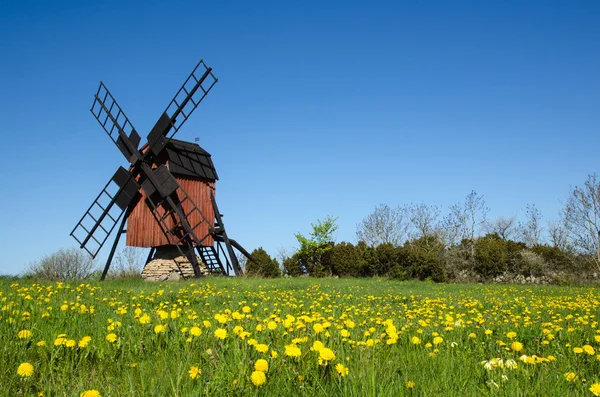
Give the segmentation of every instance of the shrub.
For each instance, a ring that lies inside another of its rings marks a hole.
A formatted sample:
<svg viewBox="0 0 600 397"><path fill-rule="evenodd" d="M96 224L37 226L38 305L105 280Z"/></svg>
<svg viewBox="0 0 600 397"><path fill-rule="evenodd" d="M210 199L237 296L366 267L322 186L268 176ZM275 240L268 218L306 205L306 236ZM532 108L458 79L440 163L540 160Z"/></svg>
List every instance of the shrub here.
<svg viewBox="0 0 600 397"><path fill-rule="evenodd" d="M483 279L491 279L501 274L507 270L508 253L506 243L496 234L489 234L481 238L477 239L474 260L474 269Z"/></svg>
<svg viewBox="0 0 600 397"><path fill-rule="evenodd" d="M251 255L254 261L250 260L246 263L246 271L249 276L273 278L274 277L279 277L281 274L279 264L276 259L271 258L265 250L261 246L252 252Z"/></svg>
<svg viewBox="0 0 600 397"><path fill-rule="evenodd" d="M74 248L62 249L44 257L39 261L31 263L24 276L28 277L56 281L61 281L87 279L91 277L96 270L96 266L92 257L82 250Z"/></svg>
<svg viewBox="0 0 600 397"><path fill-rule="evenodd" d="M343 242L333 246L333 247L329 252L329 263L333 275L341 277L360 277L361 275L360 269L364 267L364 260L359 249L350 243Z"/></svg>

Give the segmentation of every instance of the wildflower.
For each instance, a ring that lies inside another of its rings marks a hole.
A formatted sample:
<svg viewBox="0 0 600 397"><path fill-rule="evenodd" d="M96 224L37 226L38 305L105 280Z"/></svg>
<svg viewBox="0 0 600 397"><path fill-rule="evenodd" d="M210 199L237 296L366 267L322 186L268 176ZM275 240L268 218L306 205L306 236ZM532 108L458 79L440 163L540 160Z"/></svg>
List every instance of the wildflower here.
<svg viewBox="0 0 600 397"><path fill-rule="evenodd" d="M476 334L475 333L471 333L467 336L469 336L469 338L476 338Z"/></svg>
<svg viewBox="0 0 600 397"><path fill-rule="evenodd" d="M589 389L595 396L600 396L600 383L593 383Z"/></svg>
<svg viewBox="0 0 600 397"><path fill-rule="evenodd" d="M310 349L313 351L319 351L325 347L323 343L319 341L315 341Z"/></svg>
<svg viewBox="0 0 600 397"><path fill-rule="evenodd" d="M266 376L264 372L258 371L254 371L251 375L251 380L254 385L258 387L263 385L266 381Z"/></svg>
<svg viewBox="0 0 600 397"><path fill-rule="evenodd" d="M110 342L111 343L113 343L117 341L117 335L113 333L111 333L106 336L106 340ZM56 345L56 342L55 343Z"/></svg>
<svg viewBox="0 0 600 397"><path fill-rule="evenodd" d="M583 349L580 347L575 347L574 349L573 347L573 352L577 354L583 353Z"/></svg>
<svg viewBox="0 0 600 397"><path fill-rule="evenodd" d="M43 340L41 340L37 342L36 345L37 346L39 347L47 345L45 344L47 343Z"/></svg>
<svg viewBox="0 0 600 397"><path fill-rule="evenodd" d="M517 341L516 341L511 344L511 349L516 352L518 352L522 350L523 348L523 344Z"/></svg>
<svg viewBox="0 0 600 397"><path fill-rule="evenodd" d="M320 359L327 362L334 360L336 357L334 353L331 349L327 348L322 348L319 352Z"/></svg>
<svg viewBox="0 0 600 397"><path fill-rule="evenodd" d="M262 359L258 359L255 363L254 367L256 371L267 372L269 367L268 363L266 360Z"/></svg>
<svg viewBox="0 0 600 397"><path fill-rule="evenodd" d="M32 336L32 332L28 330L20 330L17 335L19 339L28 339Z"/></svg>
<svg viewBox="0 0 600 397"><path fill-rule="evenodd" d="M417 345L421 343L421 339L416 336L413 336L411 339L411 343Z"/></svg>
<svg viewBox="0 0 600 397"><path fill-rule="evenodd" d="M202 334L202 330L199 327L195 326L190 329L190 334L195 337L197 337L201 335Z"/></svg>
<svg viewBox="0 0 600 397"><path fill-rule="evenodd" d="M264 344L257 344L254 346L257 351L261 353L265 353L268 352L269 348L268 345Z"/></svg>
<svg viewBox="0 0 600 397"><path fill-rule="evenodd" d="M159 324L154 327L154 332L155 334L164 333L166 329L165 325Z"/></svg>
<svg viewBox="0 0 600 397"><path fill-rule="evenodd" d="M594 355L595 353L595 351L593 347L589 345L584 345L583 348L584 352L589 355Z"/></svg>
<svg viewBox="0 0 600 397"><path fill-rule="evenodd" d="M96 390L87 390L81 393L80 392L80 397L99 397L102 395Z"/></svg>
<svg viewBox="0 0 600 397"><path fill-rule="evenodd" d="M324 329L322 324L318 323L316 323L313 325L313 329L316 334L317 334L321 333Z"/></svg>
<svg viewBox="0 0 600 397"><path fill-rule="evenodd" d="M349 337L350 336L350 332L348 330L344 329L343 328L340 332L340 335L345 338Z"/></svg>
<svg viewBox="0 0 600 397"><path fill-rule="evenodd" d="M278 357L278 353L276 351L272 350L271 351L271 358L276 358Z"/></svg>
<svg viewBox="0 0 600 397"><path fill-rule="evenodd" d="M150 323L150 316L147 314L143 314L139 319L140 324L146 324Z"/></svg>
<svg viewBox="0 0 600 397"><path fill-rule="evenodd" d="M67 339L66 338L59 335L55 340L54 343L55 346L59 346L64 344L65 343Z"/></svg>
<svg viewBox="0 0 600 397"><path fill-rule="evenodd" d="M486 335L492 335L493 333L493 331L488 329L486 329L484 333Z"/></svg>
<svg viewBox="0 0 600 397"><path fill-rule="evenodd" d="M65 342L65 346L71 348L75 346L76 345L76 341L72 339L70 339Z"/></svg>
<svg viewBox="0 0 600 397"><path fill-rule="evenodd" d="M434 337L433 342L434 345L438 345L442 343L443 342L443 338L439 336L435 336L437 337Z"/></svg>
<svg viewBox="0 0 600 397"><path fill-rule="evenodd" d="M29 377L33 375L34 369L33 365L27 362L24 362L19 365L17 369L17 374L22 377Z"/></svg>
<svg viewBox="0 0 600 397"><path fill-rule="evenodd" d="M337 373L343 377L347 375L348 375L349 369L342 364L341 363L337 363L335 367Z"/></svg>
<svg viewBox="0 0 600 397"><path fill-rule="evenodd" d="M191 366L188 372L191 379L195 379L198 378L201 373L201 369L196 366Z"/></svg>
<svg viewBox="0 0 600 397"><path fill-rule="evenodd" d="M78 343L78 347L83 348L87 347L90 342L93 339L89 336L84 336Z"/></svg>
<svg viewBox="0 0 600 397"><path fill-rule="evenodd" d="M296 345L292 344L290 345L286 345L284 354L287 356L292 357L298 357L301 355L301 351Z"/></svg>
<svg viewBox="0 0 600 397"><path fill-rule="evenodd" d="M219 328L214 331L215 338L216 337L222 340L226 338L227 336L227 330L222 328Z"/></svg>
<svg viewBox="0 0 600 397"><path fill-rule="evenodd" d="M250 313L251 309L249 306L245 306L242 308L242 312L246 314L249 313Z"/></svg>
<svg viewBox="0 0 600 397"><path fill-rule="evenodd" d="M568 372L564 374L564 376L565 380L569 382L576 380L579 377L573 372Z"/></svg>
<svg viewBox="0 0 600 397"><path fill-rule="evenodd" d="M511 332L513 331L509 332L506 335L507 338L512 339L516 337L517 336L516 332Z"/></svg>
<svg viewBox="0 0 600 397"><path fill-rule="evenodd" d="M416 385L416 383L410 380L408 382L407 380L406 387L409 389L413 389Z"/></svg>
<svg viewBox="0 0 600 397"><path fill-rule="evenodd" d="M270 330L275 330L277 327L277 323L273 321L269 321L267 325L267 328Z"/></svg>

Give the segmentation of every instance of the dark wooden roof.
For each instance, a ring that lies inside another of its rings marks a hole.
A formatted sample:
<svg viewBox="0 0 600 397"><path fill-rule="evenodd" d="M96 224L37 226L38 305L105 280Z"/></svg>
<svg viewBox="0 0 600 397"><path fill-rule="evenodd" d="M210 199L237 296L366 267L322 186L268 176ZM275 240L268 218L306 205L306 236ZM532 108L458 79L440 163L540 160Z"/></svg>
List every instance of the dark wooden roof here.
<svg viewBox="0 0 600 397"><path fill-rule="evenodd" d="M172 174L186 177L210 179L211 180L218 180L218 176L211 158L211 155L198 145L194 143L171 139L165 149L168 163L168 167Z"/></svg>

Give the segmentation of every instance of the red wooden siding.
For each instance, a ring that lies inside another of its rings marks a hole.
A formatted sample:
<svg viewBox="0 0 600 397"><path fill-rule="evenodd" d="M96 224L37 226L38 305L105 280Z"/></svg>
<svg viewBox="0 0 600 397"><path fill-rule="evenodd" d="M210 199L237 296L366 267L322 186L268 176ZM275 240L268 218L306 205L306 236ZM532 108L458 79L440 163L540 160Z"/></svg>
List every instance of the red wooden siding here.
<svg viewBox="0 0 600 397"><path fill-rule="evenodd" d="M145 247L154 247L171 244L164 235L158 223L155 219L145 202L145 194L138 203L128 218L126 243L128 246ZM210 199L210 194L211 190L215 195L215 181L193 179L176 177L177 181L187 193L209 222L203 222L195 228L194 232L199 239L201 239L208 234L210 228L214 227L214 211ZM201 216L196 212L189 217L188 221L192 227L201 220ZM211 235L201 242L203 246L211 246L215 243ZM183 206L186 213L190 211L191 207L187 202ZM168 221L169 227L172 227L172 221Z"/></svg>

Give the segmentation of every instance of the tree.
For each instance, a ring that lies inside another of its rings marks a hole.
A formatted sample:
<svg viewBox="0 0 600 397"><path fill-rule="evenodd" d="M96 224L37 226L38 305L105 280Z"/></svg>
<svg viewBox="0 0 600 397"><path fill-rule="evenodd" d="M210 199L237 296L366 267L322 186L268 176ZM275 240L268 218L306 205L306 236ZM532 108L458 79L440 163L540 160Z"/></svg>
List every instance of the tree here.
<svg viewBox="0 0 600 397"><path fill-rule="evenodd" d="M552 246L557 248L563 251L570 251L569 240L569 235L568 228L563 217L560 221L550 220L548 223L548 232Z"/></svg>
<svg viewBox="0 0 600 397"><path fill-rule="evenodd" d="M524 210L527 220L525 224L520 224L519 228L520 230L522 240L528 247L532 247L541 243L541 234L543 229L541 225L542 215L540 210L533 204L528 204Z"/></svg>
<svg viewBox="0 0 600 397"><path fill-rule="evenodd" d="M334 239L333 234L338 228L336 223L337 219L330 216L323 220L318 220L316 224L311 224L312 230L307 237L297 232L295 236L298 241L300 246L297 252L297 257L300 263L300 269L307 272L312 276L323 276L332 274L330 266L327 265L324 260L327 252L331 250L334 244Z"/></svg>
<svg viewBox="0 0 600 397"><path fill-rule="evenodd" d="M507 218L501 216L492 221L489 221L483 224L483 228L486 234L496 234L505 241L513 239L517 231L517 226L516 217L514 216Z"/></svg>
<svg viewBox="0 0 600 397"><path fill-rule="evenodd" d="M140 277L144 263L144 259L142 256L142 249L130 246L126 246L119 252L115 256L113 264L109 270L108 277L117 279L124 278L136 278Z"/></svg>
<svg viewBox="0 0 600 397"><path fill-rule="evenodd" d="M96 265L92 257L82 250L74 248L68 249L61 249L49 255L45 256L39 261L30 264L25 276L48 280L66 281L71 280L88 279L93 275L96 269Z"/></svg>
<svg viewBox="0 0 600 397"><path fill-rule="evenodd" d="M412 227L412 238L419 238L435 234L439 234L439 229L438 220L440 213L439 207L435 206L431 206L424 203L412 204L406 209L408 217Z"/></svg>
<svg viewBox="0 0 600 397"><path fill-rule="evenodd" d="M573 246L580 252L591 256L596 267L600 270L600 182L596 174L590 174L582 187L577 186L572 187L567 201L563 209L563 215L566 227L570 235L569 238L572 242Z"/></svg>
<svg viewBox="0 0 600 397"><path fill-rule="evenodd" d="M408 229L409 225L405 209L399 207L391 208L385 204L381 204L376 207L374 211L365 218L357 227L356 237L358 241L363 241L371 247L375 247L381 244L390 244L397 246L403 243L407 236Z"/></svg>
<svg viewBox="0 0 600 397"><path fill-rule="evenodd" d="M281 275L280 271L279 264L276 259L271 258L265 250L261 246L252 252L251 255L254 261L250 260L246 262L246 272L248 276L269 277L278 277Z"/></svg>

